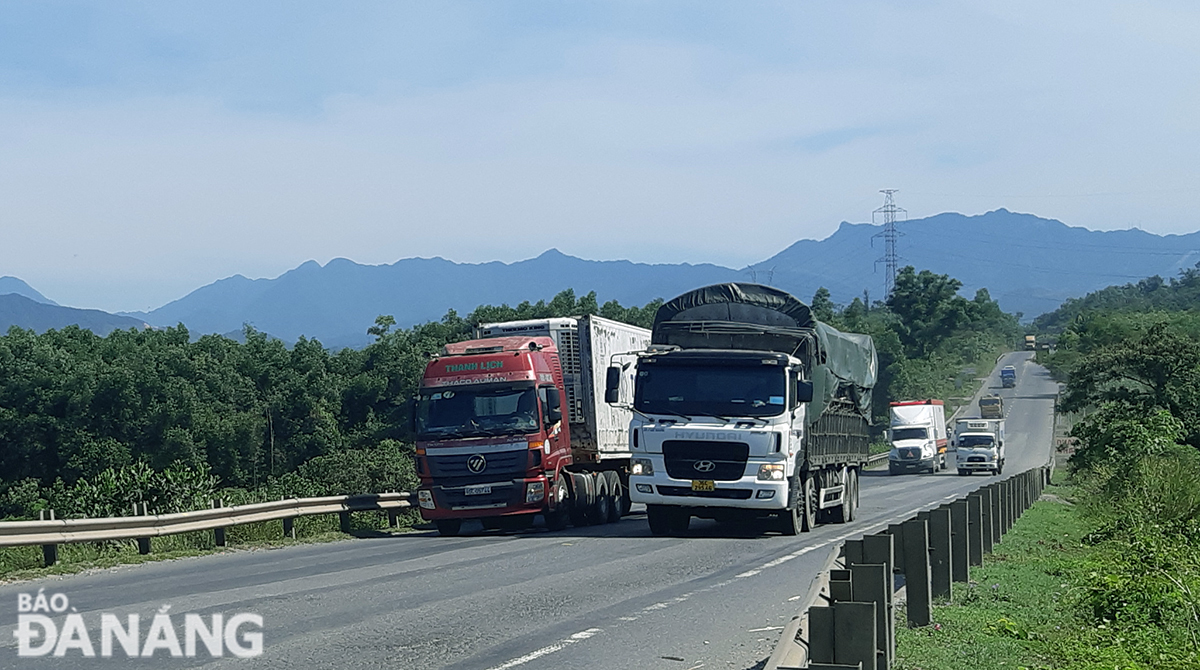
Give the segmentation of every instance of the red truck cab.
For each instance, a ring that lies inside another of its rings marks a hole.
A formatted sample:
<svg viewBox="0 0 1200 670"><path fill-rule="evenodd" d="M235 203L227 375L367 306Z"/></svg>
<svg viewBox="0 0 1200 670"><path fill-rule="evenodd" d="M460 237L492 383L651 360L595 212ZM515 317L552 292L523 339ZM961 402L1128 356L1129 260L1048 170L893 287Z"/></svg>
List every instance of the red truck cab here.
<svg viewBox="0 0 1200 670"><path fill-rule="evenodd" d="M562 400L565 396L563 375L554 341L548 337L512 336L467 341L448 345L426 367L416 401L415 416L417 470L421 483L417 498L423 519L434 522L443 535L457 534L463 521L478 518L488 527L520 527L530 525L537 514L544 514L549 528L562 528L567 524L569 500L564 468L573 462L567 421L563 420Z"/></svg>

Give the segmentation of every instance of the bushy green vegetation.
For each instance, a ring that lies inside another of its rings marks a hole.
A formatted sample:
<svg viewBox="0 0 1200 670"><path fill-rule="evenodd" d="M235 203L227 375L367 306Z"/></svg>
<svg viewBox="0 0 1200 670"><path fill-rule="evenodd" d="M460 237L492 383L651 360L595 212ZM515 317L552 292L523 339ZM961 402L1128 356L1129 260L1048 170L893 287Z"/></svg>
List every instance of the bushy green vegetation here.
<svg viewBox="0 0 1200 670"><path fill-rule="evenodd" d="M649 326L660 301L627 309L614 301L599 305L593 292L579 298L568 289L547 302L480 307L464 318L451 310L442 320L398 330L392 317L383 315L369 331L377 340L362 350L329 351L317 341L302 339L291 347L247 327L244 343L212 334L193 340L186 328L116 331L104 338L75 327L39 334L16 327L0 338L0 498L0 516L34 518L41 509L54 509L59 518L132 514L133 503L147 503L153 511L170 512L207 506L213 498L244 502L282 497L360 493L412 487L415 482L404 401L413 394L428 358L447 343L470 338L476 324L488 321L593 314Z"/></svg>
<svg viewBox="0 0 1200 670"><path fill-rule="evenodd" d="M898 273L895 288L887 301L868 305L856 297L849 305L839 308L830 302L828 291L822 288L813 297L812 306L815 317L845 331L866 333L872 336L879 355L879 380L873 396L877 430L886 425L888 404L891 400L934 398L946 400L959 395L971 395L964 387L963 368L978 365L980 374L990 370L997 353L1012 349L1020 333L1016 318L1003 312L985 289L979 289L971 300L957 294L962 285L958 280L926 270L917 272L910 265Z"/></svg>

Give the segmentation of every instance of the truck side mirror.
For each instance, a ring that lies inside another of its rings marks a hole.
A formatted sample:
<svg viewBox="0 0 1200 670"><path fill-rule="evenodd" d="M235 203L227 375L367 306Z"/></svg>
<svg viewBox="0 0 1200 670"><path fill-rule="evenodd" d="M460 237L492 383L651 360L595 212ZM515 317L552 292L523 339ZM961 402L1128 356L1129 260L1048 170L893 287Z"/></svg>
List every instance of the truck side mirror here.
<svg viewBox="0 0 1200 670"><path fill-rule="evenodd" d="M560 422L562 417L561 408L561 400L558 388L548 388L546 391L546 424L551 425Z"/></svg>
<svg viewBox="0 0 1200 670"><path fill-rule="evenodd" d="M811 402L813 399L813 384L802 380L797 382L797 397L796 399L798 403L802 403Z"/></svg>
<svg viewBox="0 0 1200 670"><path fill-rule="evenodd" d="M612 366L607 369L606 377L605 396L605 402L608 404L614 404L618 403L620 398L619 394L622 371L622 366Z"/></svg>

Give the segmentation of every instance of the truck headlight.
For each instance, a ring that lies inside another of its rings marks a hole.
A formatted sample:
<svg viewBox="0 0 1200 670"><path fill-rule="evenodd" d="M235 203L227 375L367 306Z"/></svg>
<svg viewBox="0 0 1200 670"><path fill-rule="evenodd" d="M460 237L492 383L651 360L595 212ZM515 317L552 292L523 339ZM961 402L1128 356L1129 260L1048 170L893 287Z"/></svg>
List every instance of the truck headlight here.
<svg viewBox="0 0 1200 670"><path fill-rule="evenodd" d="M650 459L640 458L631 459L631 465L630 474L634 476L650 476L654 474L654 470L652 462Z"/></svg>
<svg viewBox="0 0 1200 670"><path fill-rule="evenodd" d="M435 505L431 491L427 490L419 490L418 495L419 507L426 509L434 509Z"/></svg>
<svg viewBox="0 0 1200 670"><path fill-rule="evenodd" d="M545 483L540 481L536 482L528 482L526 488L526 503L540 502L544 498L545 492Z"/></svg>
<svg viewBox="0 0 1200 670"><path fill-rule="evenodd" d="M782 481L785 477L785 465L781 463L769 463L760 465L757 476L758 481Z"/></svg>

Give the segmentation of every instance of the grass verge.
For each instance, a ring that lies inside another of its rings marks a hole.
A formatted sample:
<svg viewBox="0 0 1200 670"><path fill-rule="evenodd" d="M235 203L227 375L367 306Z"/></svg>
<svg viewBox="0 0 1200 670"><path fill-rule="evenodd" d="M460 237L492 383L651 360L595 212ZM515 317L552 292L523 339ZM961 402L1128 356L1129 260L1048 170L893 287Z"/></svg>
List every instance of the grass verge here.
<svg viewBox="0 0 1200 670"><path fill-rule="evenodd" d="M1090 528L1072 502L1072 488L1058 484L1047 489L1043 499L1026 512L983 565L972 569L972 582L953 585L952 602L935 605L934 625L917 629L906 629L901 616L897 628L897 670L1015 670L1180 670L1200 667L1195 648L1182 645L1168 632L1154 626L1130 627L1090 619L1081 604L1095 578L1101 550L1084 542Z"/></svg>

